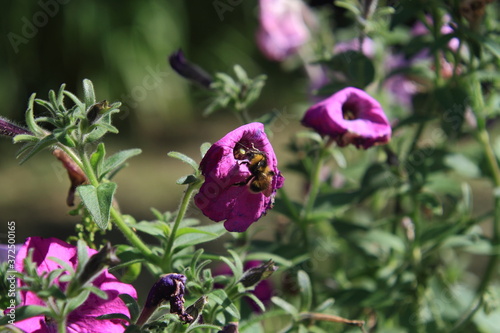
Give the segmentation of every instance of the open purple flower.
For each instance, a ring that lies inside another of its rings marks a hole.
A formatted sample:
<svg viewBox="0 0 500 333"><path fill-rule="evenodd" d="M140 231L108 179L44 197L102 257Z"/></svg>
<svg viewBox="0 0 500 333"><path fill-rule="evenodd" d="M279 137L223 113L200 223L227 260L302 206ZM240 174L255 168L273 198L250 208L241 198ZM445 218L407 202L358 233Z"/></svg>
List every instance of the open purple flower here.
<svg viewBox="0 0 500 333"><path fill-rule="evenodd" d="M341 90L331 96L308 109L302 121L303 126L314 128L320 135L327 135L337 142L339 146L345 146L348 144L354 144L357 148L361 147L365 149L378 144L385 144L390 140L391 134L391 128L387 118L379 102L362 90L353 87L349 87Z"/></svg>
<svg viewBox="0 0 500 333"><path fill-rule="evenodd" d="M129 312L125 304L117 295L122 294L127 294L137 299L136 291L133 286L121 282L106 270L93 280L92 284L107 293L108 299L103 299L91 293L86 301L71 313L68 318L67 325L68 332L107 332L116 333L125 331L124 321L118 319L100 320L96 318L102 315L114 313L122 313L128 316ZM26 257L30 249L34 249L32 261L38 265L37 272L41 274L62 268L59 264L49 258L56 257L76 269L77 263L77 248L58 239L52 238L31 237L27 239L16 258L16 270L23 271L23 261ZM52 332L53 323L47 322L43 315L16 322L15 326L27 332L46 333ZM46 305L33 292L21 290L21 305ZM68 285L57 280L55 282L62 290ZM88 248L89 257L96 254L96 250Z"/></svg>
<svg viewBox="0 0 500 333"><path fill-rule="evenodd" d="M312 15L307 8L301 1L293 0L260 0L260 8L259 12L260 22L260 27L257 33L257 43L262 52L271 60L281 61L293 54L297 52L298 48L307 42L310 37L309 29L304 19L309 19Z"/></svg>
<svg viewBox="0 0 500 333"><path fill-rule="evenodd" d="M201 172L205 177L205 181L194 199L196 206L208 217L217 222L225 220L224 226L229 231L243 232L263 215L272 207L276 190L282 187L284 180L277 167L277 160L272 147L265 133L263 123L250 123L234 130L212 145L202 160L200 166Z"/></svg>

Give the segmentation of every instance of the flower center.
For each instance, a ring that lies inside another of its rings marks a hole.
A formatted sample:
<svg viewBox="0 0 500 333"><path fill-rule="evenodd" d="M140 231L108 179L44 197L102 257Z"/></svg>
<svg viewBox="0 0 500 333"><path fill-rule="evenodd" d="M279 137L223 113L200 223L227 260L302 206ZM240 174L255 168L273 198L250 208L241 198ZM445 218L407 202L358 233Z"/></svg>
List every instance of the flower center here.
<svg viewBox="0 0 500 333"><path fill-rule="evenodd" d="M345 106L342 107L343 118L346 120L353 120L357 119L356 112L350 108Z"/></svg>

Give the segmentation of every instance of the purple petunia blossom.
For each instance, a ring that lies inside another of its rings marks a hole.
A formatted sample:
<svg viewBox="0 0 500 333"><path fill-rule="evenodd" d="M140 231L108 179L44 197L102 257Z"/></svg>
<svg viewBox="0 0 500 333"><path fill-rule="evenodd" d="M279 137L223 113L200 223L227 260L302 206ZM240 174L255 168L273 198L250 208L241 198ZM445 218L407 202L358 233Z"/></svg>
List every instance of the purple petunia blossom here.
<svg viewBox="0 0 500 333"><path fill-rule="evenodd" d="M96 318L102 315L114 313L121 313L128 316L129 312L127 306L117 295L122 294L127 294L137 299L136 291L133 286L121 282L106 270L93 280L92 284L107 293L108 299L103 299L91 293L85 302L69 314L67 321L67 331L72 333L93 332L106 332L115 333L124 332L125 321L117 319L101 320ZM27 239L16 258L16 271L23 271L23 261L27 256L30 249L34 249L32 261L38 265L37 272L41 274L62 268L59 264L49 258L56 257L76 269L77 265L77 248L58 239L52 238L31 237ZM15 322L15 326L27 332L42 333L50 333L54 328L54 323L47 322L44 316L38 316ZM33 292L21 290L21 305L46 305ZM57 280L55 284L64 289L68 285ZM88 248L89 257L96 254L96 250Z"/></svg>
<svg viewBox="0 0 500 333"><path fill-rule="evenodd" d="M295 0L260 0L260 9L259 11L260 25L257 35L257 43L262 52L271 60L282 61L291 55L296 53L298 49L310 40L310 32L305 20L311 20L312 15L307 7L301 1Z"/></svg>
<svg viewBox="0 0 500 333"><path fill-rule="evenodd" d="M320 135L327 135L337 142L339 146L345 146L348 144L353 144L358 148L362 147L366 149L374 145L383 144L387 143L390 139L391 135L391 128L387 118L379 102L362 90L353 87L349 87L341 90L331 96L308 109L302 120L304 126L314 128Z"/></svg>
<svg viewBox="0 0 500 333"><path fill-rule="evenodd" d="M205 177L205 181L194 199L196 206L201 209L204 215L217 222L225 220L224 226L228 231L243 232L263 215L272 207L276 190L282 187L284 180L277 167L277 160L272 147L265 133L263 123L250 123L234 130L212 145L200 163L200 169Z"/></svg>

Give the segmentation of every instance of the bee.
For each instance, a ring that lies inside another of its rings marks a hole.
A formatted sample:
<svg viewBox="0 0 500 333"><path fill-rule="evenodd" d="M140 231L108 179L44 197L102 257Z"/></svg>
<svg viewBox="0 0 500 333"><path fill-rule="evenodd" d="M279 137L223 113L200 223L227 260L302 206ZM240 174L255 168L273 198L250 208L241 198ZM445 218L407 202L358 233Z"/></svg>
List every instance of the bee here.
<svg viewBox="0 0 500 333"><path fill-rule="evenodd" d="M235 184L241 186L249 184L250 191L254 193L262 193L268 197L272 195L272 182L275 175L274 171L272 171L268 164L266 153L255 148L253 144L251 150L240 143L237 144L242 147L236 148L235 146L234 154L235 158L247 164L251 175L243 182Z"/></svg>

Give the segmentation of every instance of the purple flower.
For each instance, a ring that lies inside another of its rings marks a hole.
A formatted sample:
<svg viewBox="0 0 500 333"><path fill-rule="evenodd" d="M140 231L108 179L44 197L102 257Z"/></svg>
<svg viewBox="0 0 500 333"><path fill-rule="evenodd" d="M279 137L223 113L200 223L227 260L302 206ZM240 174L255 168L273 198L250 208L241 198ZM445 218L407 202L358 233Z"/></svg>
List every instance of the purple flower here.
<svg viewBox="0 0 500 333"><path fill-rule="evenodd" d="M302 121L303 126L314 128L320 135L327 135L337 142L339 146L345 146L348 144L354 144L357 148L361 147L365 149L375 145L387 143L390 139L391 135L391 128L389 123L379 102L362 90L353 87L349 87L339 91L328 98L316 104L308 109Z"/></svg>
<svg viewBox="0 0 500 333"><path fill-rule="evenodd" d="M284 180L277 167L277 160L272 147L265 133L263 123L250 123L234 130L212 145L202 160L200 166L201 172L205 177L205 181L194 199L196 206L208 217L217 222L225 220L224 226L229 231L243 232L263 215L272 207L276 190L282 187Z"/></svg>
<svg viewBox="0 0 500 333"><path fill-rule="evenodd" d="M68 315L67 328L68 332L107 332L116 333L125 331L124 325L125 321L117 319L103 320L96 319L103 314L120 313L129 316L129 311L125 304L117 295L122 294L128 294L137 299L136 291L133 286L121 282L106 270L93 280L92 285L106 292L108 299L103 299L91 293L85 302ZM77 263L77 248L58 239L52 238L31 237L27 239L24 245L19 252L16 259L16 270L23 271L23 261L26 257L30 249L34 249L32 261L38 265L37 273L42 274L63 268L49 257L56 257L76 269ZM16 322L15 326L27 332L44 333L49 333L53 327L53 323L47 321L43 315ZM33 292L21 290L21 305L46 305ZM55 284L64 289L68 284L55 280ZM88 248L89 257L96 254L96 250Z"/></svg>
<svg viewBox="0 0 500 333"><path fill-rule="evenodd" d="M349 51L353 51L360 52L372 60L375 55L375 42L371 39L365 36L360 49L360 42L359 38L357 38L335 44L334 51L333 49L334 54L338 54L343 53Z"/></svg>
<svg viewBox="0 0 500 333"><path fill-rule="evenodd" d="M310 39L310 32L305 20L310 19L312 14L306 6L301 1L295 0L260 0L260 8L259 12L260 22L260 26L257 35L257 43L262 52L271 60L282 61L291 55L297 52L298 49Z"/></svg>

